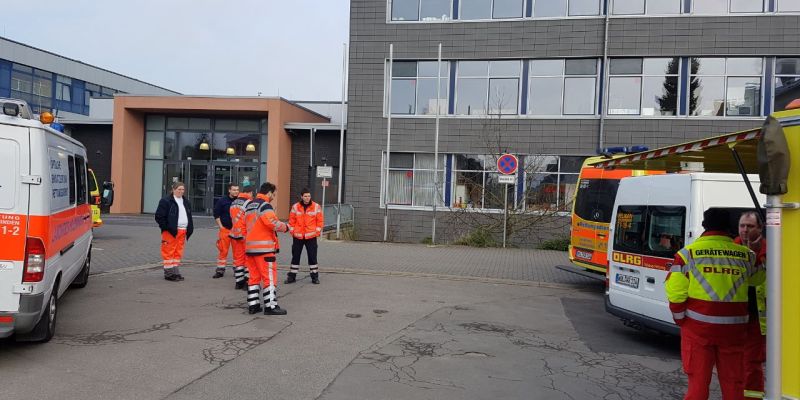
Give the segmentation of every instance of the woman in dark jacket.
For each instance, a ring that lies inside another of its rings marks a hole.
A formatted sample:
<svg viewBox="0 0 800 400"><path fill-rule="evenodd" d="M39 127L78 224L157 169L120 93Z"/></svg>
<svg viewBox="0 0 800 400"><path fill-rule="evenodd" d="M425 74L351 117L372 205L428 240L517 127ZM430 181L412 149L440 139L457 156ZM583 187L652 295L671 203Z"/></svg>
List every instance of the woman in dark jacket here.
<svg viewBox="0 0 800 400"><path fill-rule="evenodd" d="M163 261L165 279L171 281L180 281L184 280L179 270L185 243L193 232L193 225L190 202L184 197L185 185L181 182L175 182L172 186L172 193L160 200L155 215L155 219L161 230L161 253Z"/></svg>

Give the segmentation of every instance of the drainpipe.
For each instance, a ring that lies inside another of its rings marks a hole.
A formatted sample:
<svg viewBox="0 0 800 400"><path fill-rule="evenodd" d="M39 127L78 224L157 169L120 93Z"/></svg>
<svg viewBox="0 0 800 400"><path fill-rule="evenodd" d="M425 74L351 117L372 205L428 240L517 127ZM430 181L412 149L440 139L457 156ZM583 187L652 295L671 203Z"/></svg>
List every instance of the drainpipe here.
<svg viewBox="0 0 800 400"><path fill-rule="evenodd" d="M603 150L605 138L605 119L606 109L608 101L609 83L607 78L609 69L608 58L608 41L609 33L610 15L609 2L606 0L605 5L604 32L603 47L603 76L601 76L603 84L603 94L600 100L600 120L598 136L598 146L597 153L600 154Z"/></svg>

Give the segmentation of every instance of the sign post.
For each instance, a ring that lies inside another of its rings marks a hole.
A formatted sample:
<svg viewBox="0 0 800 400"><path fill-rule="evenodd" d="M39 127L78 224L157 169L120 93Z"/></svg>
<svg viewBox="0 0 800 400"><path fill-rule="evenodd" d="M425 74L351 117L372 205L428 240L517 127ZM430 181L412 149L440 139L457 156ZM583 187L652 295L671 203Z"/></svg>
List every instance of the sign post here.
<svg viewBox="0 0 800 400"><path fill-rule="evenodd" d="M326 180L332 177L332 167L325 165L323 166L318 166L316 172L317 178L322 178L322 197L321 204L324 214L325 199L326 193L326 189L329 185L329 181Z"/></svg>
<svg viewBox="0 0 800 400"><path fill-rule="evenodd" d="M503 184L504 186L504 208L503 231L503 240L502 242L503 248L506 248L508 211L508 184L514 185L516 178L516 173L518 169L518 159L515 155L506 153L500 156L497 161L497 167L498 171L501 175L498 176L498 183Z"/></svg>

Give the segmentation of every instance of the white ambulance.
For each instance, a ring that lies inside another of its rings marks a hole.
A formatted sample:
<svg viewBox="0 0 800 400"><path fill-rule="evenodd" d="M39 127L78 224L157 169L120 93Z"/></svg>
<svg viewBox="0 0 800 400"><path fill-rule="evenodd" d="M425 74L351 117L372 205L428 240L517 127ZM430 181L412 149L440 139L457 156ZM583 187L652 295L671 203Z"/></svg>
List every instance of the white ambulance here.
<svg viewBox="0 0 800 400"><path fill-rule="evenodd" d="M48 341L55 332L59 298L69 286L84 287L87 283L90 265L92 240L92 217L89 198L86 150L82 144L49 126L53 118L49 113L43 113L40 121L33 119L27 104L20 100L0 99L0 159L4 165L0 169L0 338L12 336L22 341Z"/></svg>
<svg viewBox="0 0 800 400"><path fill-rule="evenodd" d="M614 204L608 242L609 265L605 301L607 311L621 319L626 325L636 328L647 328L666 333L678 335L680 330L674 323L665 292L664 284L676 252L684 246L694 241L704 231L702 227L703 212L710 208L724 208L730 211L730 233L735 236L740 214L755 207L741 176L733 174L705 173L681 173L626 178L621 180ZM756 188L759 181L758 175L747 175ZM765 203L766 197L760 193L755 196L761 205Z"/></svg>

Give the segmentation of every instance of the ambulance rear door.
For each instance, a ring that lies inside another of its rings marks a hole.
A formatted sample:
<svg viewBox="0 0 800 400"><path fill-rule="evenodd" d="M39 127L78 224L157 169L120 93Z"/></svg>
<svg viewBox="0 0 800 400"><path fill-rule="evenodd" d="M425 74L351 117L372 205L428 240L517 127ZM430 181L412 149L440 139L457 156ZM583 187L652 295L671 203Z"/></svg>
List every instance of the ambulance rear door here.
<svg viewBox="0 0 800 400"><path fill-rule="evenodd" d="M19 309L20 296L22 289L21 285L24 265L25 246L29 206L29 189L31 182L32 177L28 177L29 169L29 127L5 124L11 119L0 115L0 158L4 164L0 171L0 313L16 313Z"/></svg>

